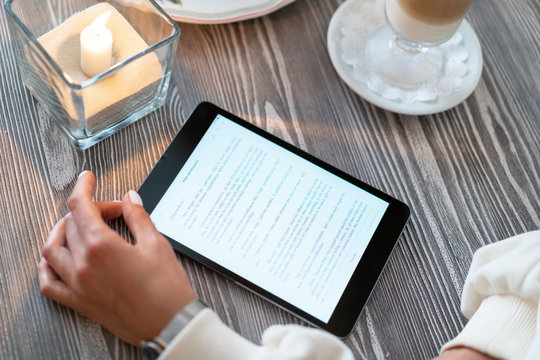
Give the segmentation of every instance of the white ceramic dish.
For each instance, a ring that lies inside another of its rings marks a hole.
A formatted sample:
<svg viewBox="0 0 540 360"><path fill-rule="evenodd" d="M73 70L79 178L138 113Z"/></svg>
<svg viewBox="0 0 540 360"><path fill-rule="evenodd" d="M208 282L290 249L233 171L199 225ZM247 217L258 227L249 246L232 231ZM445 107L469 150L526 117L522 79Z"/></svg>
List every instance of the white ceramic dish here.
<svg viewBox="0 0 540 360"><path fill-rule="evenodd" d="M330 22L327 35L327 46L332 63L339 75L349 87L366 100L384 109L399 113L410 115L423 115L432 114L448 110L465 100L474 90L480 78L483 64L482 53L479 41L474 31L465 19L459 29L463 36L464 45L469 55L469 70L463 78L463 84L451 94L446 96L440 96L434 101L425 102L403 103L399 101L385 98L369 89L367 85L354 76L352 66L343 62L342 50L340 45L342 22L348 12L355 11L360 8L361 3L372 0L348 0L337 9Z"/></svg>
<svg viewBox="0 0 540 360"><path fill-rule="evenodd" d="M179 1L169 0L158 0L159 5L176 21L182 22L202 24L215 24L235 22L262 16L277 10L286 5L296 0L183 0Z"/></svg>

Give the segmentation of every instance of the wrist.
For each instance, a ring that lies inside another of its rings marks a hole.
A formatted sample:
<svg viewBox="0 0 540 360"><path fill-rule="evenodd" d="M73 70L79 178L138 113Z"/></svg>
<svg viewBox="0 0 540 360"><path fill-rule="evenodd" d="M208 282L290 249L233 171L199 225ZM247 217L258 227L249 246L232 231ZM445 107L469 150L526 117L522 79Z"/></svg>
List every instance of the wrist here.
<svg viewBox="0 0 540 360"><path fill-rule="evenodd" d="M167 298L161 298L158 306L154 305L153 308L156 311L152 311L144 321L144 325L147 331L140 339L143 341L151 341L161 333L172 320L176 314L180 312L192 302L197 299L197 297L194 292L190 289L175 289L171 291L171 295Z"/></svg>
<svg viewBox="0 0 540 360"><path fill-rule="evenodd" d="M162 330L159 334L150 341L142 341L141 344L143 359L156 359L165 349L171 342L186 326L199 312L203 310L206 306L203 302L196 298L195 298L179 311L173 317Z"/></svg>
<svg viewBox="0 0 540 360"><path fill-rule="evenodd" d="M496 360L496 358L490 356L475 349L470 348L462 346L451 348L444 351L442 353L437 359L440 360L454 360L452 359L461 360Z"/></svg>

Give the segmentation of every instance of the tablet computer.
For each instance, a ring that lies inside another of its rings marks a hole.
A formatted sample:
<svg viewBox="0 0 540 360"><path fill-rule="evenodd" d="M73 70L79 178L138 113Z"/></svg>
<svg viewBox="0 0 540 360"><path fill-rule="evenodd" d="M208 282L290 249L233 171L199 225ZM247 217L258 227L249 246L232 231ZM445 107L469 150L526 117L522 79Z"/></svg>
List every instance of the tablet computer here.
<svg viewBox="0 0 540 360"><path fill-rule="evenodd" d="M157 229L168 238L174 248L312 324L341 337L350 334L409 217L409 208L403 203L226 111L210 103L201 103L194 111L139 189L144 205Z"/></svg>

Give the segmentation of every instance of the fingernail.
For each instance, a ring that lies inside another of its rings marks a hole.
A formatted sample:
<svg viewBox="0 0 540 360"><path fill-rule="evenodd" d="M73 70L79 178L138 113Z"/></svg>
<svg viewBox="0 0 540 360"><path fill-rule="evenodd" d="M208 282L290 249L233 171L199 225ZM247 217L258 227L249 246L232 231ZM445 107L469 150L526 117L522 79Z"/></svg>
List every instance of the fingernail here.
<svg viewBox="0 0 540 360"><path fill-rule="evenodd" d="M89 171L87 170L85 170L81 172L78 177L79 178L85 174L85 173Z"/></svg>
<svg viewBox="0 0 540 360"><path fill-rule="evenodd" d="M138 205L143 206L143 202L139 194L133 190L130 190L129 193L129 197L131 202L134 204Z"/></svg>

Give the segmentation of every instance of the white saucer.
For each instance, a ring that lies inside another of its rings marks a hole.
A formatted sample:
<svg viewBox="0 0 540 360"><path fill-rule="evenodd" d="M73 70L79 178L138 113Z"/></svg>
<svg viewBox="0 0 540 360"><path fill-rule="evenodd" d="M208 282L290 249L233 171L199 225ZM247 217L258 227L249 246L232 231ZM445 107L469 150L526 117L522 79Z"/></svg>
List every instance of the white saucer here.
<svg viewBox="0 0 540 360"><path fill-rule="evenodd" d="M296 0L237 0L233 1L227 0L183 0L179 1L169 0L157 0L162 7L175 21L200 24L215 24L235 22L262 16L277 10L282 7L291 3Z"/></svg>
<svg viewBox="0 0 540 360"><path fill-rule="evenodd" d="M363 3L374 0L347 0L337 9L330 22L327 35L327 43L330 57L333 65L339 75L349 87L366 100L384 109L399 113L411 115L422 115L438 113L450 109L465 100L474 90L480 78L483 64L482 53L479 41L474 31L465 19L459 29L463 37L463 45L466 49L469 56L467 60L468 71L462 79L462 84L451 95L439 96L434 100L427 102L404 103L398 100L392 100L385 98L369 89L365 83L357 79L354 75L352 66L344 62L342 55L341 43L342 35L341 30L343 23L344 16L353 11L358 11Z"/></svg>

